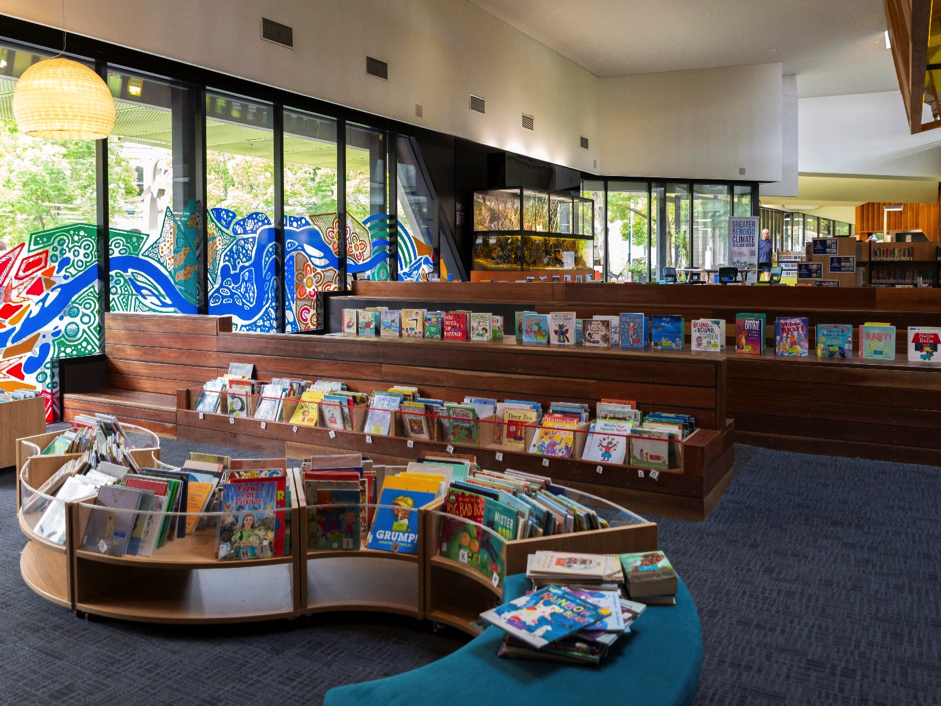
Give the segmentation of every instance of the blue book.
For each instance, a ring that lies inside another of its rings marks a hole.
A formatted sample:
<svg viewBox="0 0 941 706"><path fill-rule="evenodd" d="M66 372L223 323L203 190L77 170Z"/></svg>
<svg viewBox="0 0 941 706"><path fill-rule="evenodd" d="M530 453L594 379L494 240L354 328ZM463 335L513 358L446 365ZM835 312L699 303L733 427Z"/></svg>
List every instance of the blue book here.
<svg viewBox="0 0 941 706"><path fill-rule="evenodd" d="M575 326L575 345L583 345L584 319L576 319Z"/></svg>
<svg viewBox="0 0 941 706"><path fill-rule="evenodd" d="M852 325L833 325L819 324L816 328L816 340L817 356L825 358L852 358Z"/></svg>
<svg viewBox="0 0 941 706"><path fill-rule="evenodd" d="M416 510L435 499L435 493L409 490L389 489L382 490L372 527L367 538L367 548L404 554L417 554L419 526L419 514Z"/></svg>
<svg viewBox="0 0 941 706"><path fill-rule="evenodd" d="M642 313L621 313L619 330L620 340L620 347L623 349L641 349L645 348L648 336L647 337L646 324L647 320Z"/></svg>
<svg viewBox="0 0 941 706"><path fill-rule="evenodd" d="M651 346L654 350L669 351L682 349L684 340L684 317L674 315L655 315L650 317L651 341Z"/></svg>
<svg viewBox="0 0 941 706"><path fill-rule="evenodd" d="M522 343L525 345L548 345L549 337L549 316L545 314L535 314L525 313L522 318Z"/></svg>
<svg viewBox="0 0 941 706"><path fill-rule="evenodd" d="M245 560L274 557L277 483L260 480L256 482L223 483L221 503L222 513L217 526L216 556L220 560Z"/></svg>

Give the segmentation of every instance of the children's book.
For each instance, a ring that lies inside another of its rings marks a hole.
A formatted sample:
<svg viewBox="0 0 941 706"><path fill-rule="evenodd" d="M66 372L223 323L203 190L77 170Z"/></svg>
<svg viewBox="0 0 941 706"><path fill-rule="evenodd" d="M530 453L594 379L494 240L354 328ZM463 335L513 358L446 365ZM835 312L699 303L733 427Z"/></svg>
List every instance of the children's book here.
<svg viewBox="0 0 941 706"><path fill-rule="evenodd" d="M324 392L313 390L307 390L302 395L289 422L293 424L307 426L317 426L319 421L320 403L325 397Z"/></svg>
<svg viewBox="0 0 941 706"><path fill-rule="evenodd" d="M412 338L423 338L423 329L425 310L421 309L402 309L402 333L403 337Z"/></svg>
<svg viewBox="0 0 941 706"><path fill-rule="evenodd" d="M537 422L538 416L537 411L530 409L505 409L503 414L505 423L504 430L503 445L520 450L525 450L526 427L533 425Z"/></svg>
<svg viewBox="0 0 941 706"><path fill-rule="evenodd" d="M554 345L564 346L571 345L575 345L575 339L574 332L576 317L576 312L551 312L549 315L549 344Z"/></svg>
<svg viewBox="0 0 941 706"><path fill-rule="evenodd" d="M696 319L691 321L691 350L698 351L719 352L725 348L725 321L718 319Z"/></svg>
<svg viewBox="0 0 941 706"><path fill-rule="evenodd" d="M619 327L620 347L623 349L641 349L645 348L648 339L647 330L647 318L641 313L621 313Z"/></svg>
<svg viewBox="0 0 941 706"><path fill-rule="evenodd" d="M896 327L886 323L867 323L861 325L859 331L859 348L860 358L868 360L894 360L896 351Z"/></svg>
<svg viewBox="0 0 941 706"><path fill-rule="evenodd" d="M443 338L451 340L467 340L468 336L468 315L464 312L448 312L444 314L444 333Z"/></svg>
<svg viewBox="0 0 941 706"><path fill-rule="evenodd" d="M636 435L631 437L630 450L630 465L658 469L668 469L670 456L670 439L678 436L673 432L653 430L642 427L634 431Z"/></svg>
<svg viewBox="0 0 941 706"><path fill-rule="evenodd" d="M909 327L907 335L908 345L908 361L937 364L941 361L939 354L939 347L941 347L941 328L917 327Z"/></svg>
<svg viewBox="0 0 941 706"><path fill-rule="evenodd" d="M568 590L555 586L551 586L519 598L481 614L481 618L534 647L539 648L593 625L608 616L609 611L580 598Z"/></svg>
<svg viewBox="0 0 941 706"><path fill-rule="evenodd" d="M262 387L261 396L256 408L254 418L259 420L280 421L284 398L287 392L285 388L279 385L271 384L267 384Z"/></svg>
<svg viewBox="0 0 941 706"><path fill-rule="evenodd" d="M528 453L565 458L569 457L574 447L575 431L579 423L577 419L567 416L552 414L546 414L539 429L534 436Z"/></svg>
<svg viewBox="0 0 941 706"><path fill-rule="evenodd" d="M330 481L306 481L316 486L315 497L307 499L308 506L315 504L309 513L308 530L308 547L320 550L356 550L360 549L362 513L361 509L362 492L358 482ZM332 483L346 483L351 487L342 489L333 489L322 487Z"/></svg>
<svg viewBox="0 0 941 706"><path fill-rule="evenodd" d="M816 328L816 340L817 356L823 358L852 358L852 325L836 325L818 324Z"/></svg>
<svg viewBox="0 0 941 706"><path fill-rule="evenodd" d="M549 316L544 314L532 313L525 313L522 318L522 344L527 345L533 344L540 345L547 345L549 341Z"/></svg>
<svg viewBox="0 0 941 706"><path fill-rule="evenodd" d="M807 317L777 317L775 321L775 354L779 356L792 357L807 357L809 349L809 325Z"/></svg>
<svg viewBox="0 0 941 706"><path fill-rule="evenodd" d="M470 313L470 340L477 342L488 342L492 340L492 330L493 316L489 313L475 313Z"/></svg>
<svg viewBox="0 0 941 706"><path fill-rule="evenodd" d="M383 310L381 313L381 322L380 335L383 337L400 337L401 317L402 312L398 310Z"/></svg>
<svg viewBox="0 0 941 706"><path fill-rule="evenodd" d="M632 597L675 595L678 589L678 581L677 576L671 564L662 551L652 551L648 552L619 554L619 558L623 571L625 579Z"/></svg>
<svg viewBox="0 0 941 706"><path fill-rule="evenodd" d="M352 430L352 423L351 408L352 400L343 395L324 395L320 405L321 414L324 424L327 428L337 430Z"/></svg>
<svg viewBox="0 0 941 706"><path fill-rule="evenodd" d="M764 343L764 321L760 318L741 314L736 316L736 353L759 356L762 354Z"/></svg>
<svg viewBox="0 0 941 706"><path fill-rule="evenodd" d="M343 334L351 336L356 336L358 333L358 318L356 309L342 309L343 327Z"/></svg>
<svg viewBox="0 0 941 706"><path fill-rule="evenodd" d="M675 315L656 315L650 317L651 343L652 349L662 351L682 350L684 337L684 317Z"/></svg>
<svg viewBox="0 0 941 706"><path fill-rule="evenodd" d="M504 539L510 541L516 539L518 517L515 509L498 500L487 498L485 500L484 519L483 524ZM490 572L483 572L489 576Z"/></svg>
<svg viewBox="0 0 941 706"><path fill-rule="evenodd" d="M439 339L443 337L444 312L425 312L424 317L424 323L423 338L428 339Z"/></svg>
<svg viewBox="0 0 941 706"><path fill-rule="evenodd" d="M483 525L486 497L469 491L453 488L449 488L445 496L444 512L455 517L443 517L441 528L441 554L453 560L476 567L479 555L481 532L479 525Z"/></svg>
<svg viewBox="0 0 941 706"><path fill-rule="evenodd" d="M90 514L82 546L83 550L115 557L125 556L137 515L131 512L139 508L142 492L136 489L113 485L100 487L94 509Z"/></svg>
<svg viewBox="0 0 941 706"><path fill-rule="evenodd" d="M609 321L610 342L609 346L616 347L620 347L620 316L600 315L595 315L592 319L599 320Z"/></svg>
<svg viewBox="0 0 941 706"><path fill-rule="evenodd" d="M274 557L277 492L276 484L265 479L254 479L223 484L221 502L222 513L217 526L216 550L218 560L245 560Z"/></svg>
<svg viewBox="0 0 941 706"><path fill-rule="evenodd" d="M583 326L583 345L593 347L608 347L611 343L610 321L601 319L585 319Z"/></svg>
<svg viewBox="0 0 941 706"><path fill-rule="evenodd" d="M358 335L363 336L372 337L376 336L380 327L380 312L371 310L359 310L357 315L358 329Z"/></svg>
<svg viewBox="0 0 941 706"><path fill-rule="evenodd" d="M196 409L197 412L211 413L217 413L220 407L221 393L226 386L226 380L222 378L218 378L206 382L197 400Z"/></svg>
<svg viewBox="0 0 941 706"><path fill-rule="evenodd" d="M435 499L435 493L412 490L404 490L384 487L380 495L378 508L367 539L367 548L405 554L417 554L419 525L419 516L418 509Z"/></svg>
<svg viewBox="0 0 941 706"><path fill-rule="evenodd" d="M623 464L630 444L630 437L632 426L631 422L626 422L611 420L597 420L592 423L586 441L582 459L588 461L618 464Z"/></svg>
<svg viewBox="0 0 941 706"><path fill-rule="evenodd" d="M402 425L405 433L408 437L426 440L431 440L428 412L426 404L421 402L409 401L404 401L401 405L401 411Z"/></svg>
<svg viewBox="0 0 941 706"><path fill-rule="evenodd" d="M478 446L480 442L478 416L475 408L470 405L455 405L447 404L445 407L447 418L446 422L449 428L451 441L458 444Z"/></svg>
<svg viewBox="0 0 941 706"><path fill-rule="evenodd" d="M515 335L517 342L522 342L523 338L523 316L527 314L536 314L539 312L531 311L517 311L515 314L515 320L516 324L515 331Z"/></svg>
<svg viewBox="0 0 941 706"><path fill-rule="evenodd" d="M585 319L576 319L575 326L575 345L583 345L584 341L584 329Z"/></svg>
<svg viewBox="0 0 941 706"><path fill-rule="evenodd" d="M491 320L491 340L497 341L498 340L502 341L504 337L504 320L502 315L492 315Z"/></svg>
<svg viewBox="0 0 941 706"><path fill-rule="evenodd" d="M254 399L252 395L254 389L252 380L238 379L229 379L227 382L227 410L229 415L236 417L251 417L254 410Z"/></svg>
<svg viewBox="0 0 941 706"><path fill-rule="evenodd" d="M365 420L363 432L367 434L385 436L390 434L393 413L399 409L400 401L398 397L387 395L374 395L369 402L369 410Z"/></svg>

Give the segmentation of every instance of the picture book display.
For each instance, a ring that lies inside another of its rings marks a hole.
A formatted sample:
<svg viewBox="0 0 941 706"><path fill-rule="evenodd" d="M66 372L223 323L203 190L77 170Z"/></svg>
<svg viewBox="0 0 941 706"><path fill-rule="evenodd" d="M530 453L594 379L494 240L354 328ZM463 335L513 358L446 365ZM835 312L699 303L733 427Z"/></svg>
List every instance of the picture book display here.
<svg viewBox="0 0 941 706"><path fill-rule="evenodd" d="M941 328L915 327L909 327L907 332L908 350L908 361L937 364L941 362L941 357L939 357L939 348L941 348Z"/></svg>
<svg viewBox="0 0 941 706"><path fill-rule="evenodd" d="M620 316L602 315L595 315L592 319L606 321L609 323L609 330L610 336L609 341L609 345L613 347L620 347Z"/></svg>
<svg viewBox="0 0 941 706"><path fill-rule="evenodd" d="M764 352L765 322L764 315L738 314L736 318L736 344L735 353L759 356Z"/></svg>
<svg viewBox="0 0 941 706"><path fill-rule="evenodd" d="M504 321L503 316L497 315L493 315L491 318L491 340L496 341L504 339Z"/></svg>
<svg viewBox="0 0 941 706"><path fill-rule="evenodd" d="M609 347L611 343L611 337L610 322L607 320L595 319L587 319L583 321L582 342L584 346L593 347Z"/></svg>
<svg viewBox="0 0 941 706"><path fill-rule="evenodd" d="M259 479L238 483L225 483L222 487L221 507L222 513L218 523L216 546L218 560L247 560L275 556L276 529L277 483ZM285 479L281 477L282 487Z"/></svg>
<svg viewBox="0 0 941 706"><path fill-rule="evenodd" d="M302 395L289 422L296 425L312 426L317 426L320 414L320 403L323 399L325 395L322 391L314 390L307 390Z"/></svg>
<svg viewBox="0 0 941 706"><path fill-rule="evenodd" d="M631 430L633 425L629 422L610 420L596 420L591 424L583 453L582 460L618 464L623 464L629 447Z"/></svg>
<svg viewBox="0 0 941 706"><path fill-rule="evenodd" d="M421 309L402 309L402 336L408 338L423 338L424 317L425 311Z"/></svg>
<svg viewBox="0 0 941 706"><path fill-rule="evenodd" d="M435 499L434 492L395 489L384 487L379 498L379 505L367 541L367 548L405 554L417 554L419 525L419 514L416 510Z"/></svg>
<svg viewBox="0 0 941 706"><path fill-rule="evenodd" d="M554 345L564 346L571 345L575 345L575 326L576 316L575 312L551 312L549 315L549 344Z"/></svg>
<svg viewBox="0 0 941 706"><path fill-rule="evenodd" d="M522 343L532 345L547 345L549 342L549 316L544 314L531 313L527 313L522 316Z"/></svg>
<svg viewBox="0 0 941 706"><path fill-rule="evenodd" d="M445 410L448 417L446 421L450 434L450 438L453 443L477 446L480 442L478 416L475 407L467 405L446 405Z"/></svg>
<svg viewBox="0 0 941 706"><path fill-rule="evenodd" d="M608 611L580 598L569 591L555 586L550 586L481 614L481 618L534 647L540 648L597 623L608 615Z"/></svg>
<svg viewBox="0 0 941 706"><path fill-rule="evenodd" d="M719 352L725 348L725 321L718 319L696 319L691 321L691 350L698 351Z"/></svg>
<svg viewBox="0 0 941 706"><path fill-rule="evenodd" d="M852 358L852 326L848 325L818 324L816 328L816 344L817 356L823 358Z"/></svg>
<svg viewBox="0 0 941 706"><path fill-rule="evenodd" d="M647 331L648 319L641 313L621 313L619 326L620 346L623 349L642 349L646 347L649 336Z"/></svg>
<svg viewBox="0 0 941 706"><path fill-rule="evenodd" d="M381 313L381 320L380 337L400 337L401 317L402 312L398 310L383 310Z"/></svg>
<svg viewBox="0 0 941 706"><path fill-rule="evenodd" d="M575 431L579 423L578 419L563 415L553 414L546 414L541 426L533 437L529 452L534 454L566 458L570 456L574 447Z"/></svg>
<svg viewBox="0 0 941 706"><path fill-rule="evenodd" d="M684 320L683 316L666 315L650 316L651 346L654 350L665 351L679 350L683 349L684 333Z"/></svg>
<svg viewBox="0 0 941 706"><path fill-rule="evenodd" d="M448 340L468 340L468 315L464 312L448 312L444 314L444 324L443 337Z"/></svg>
<svg viewBox="0 0 941 706"><path fill-rule="evenodd" d="M525 450L526 431L526 427L534 425L538 419L538 415L536 411L532 409L505 409L504 414L504 428L503 445L514 449Z"/></svg>
<svg viewBox="0 0 941 706"><path fill-rule="evenodd" d="M492 340L493 316L488 313L472 313L470 316L470 339L475 342L487 342ZM501 319L501 330L502 328L502 317Z"/></svg>
<svg viewBox="0 0 941 706"><path fill-rule="evenodd" d="M393 413L399 408L400 402L398 397L386 395L375 395L369 399L369 408L364 425L363 432L367 434L386 436L390 434L393 418Z"/></svg>
<svg viewBox="0 0 941 706"><path fill-rule="evenodd" d="M775 354L779 356L792 357L807 357L809 352L809 323L807 317L777 317L775 321Z"/></svg>
<svg viewBox="0 0 941 706"><path fill-rule="evenodd" d="M120 558L125 555L131 536L131 532L137 516L132 511L138 509L142 494L139 490L112 485L99 488L95 509L91 512L82 545L83 550Z"/></svg>

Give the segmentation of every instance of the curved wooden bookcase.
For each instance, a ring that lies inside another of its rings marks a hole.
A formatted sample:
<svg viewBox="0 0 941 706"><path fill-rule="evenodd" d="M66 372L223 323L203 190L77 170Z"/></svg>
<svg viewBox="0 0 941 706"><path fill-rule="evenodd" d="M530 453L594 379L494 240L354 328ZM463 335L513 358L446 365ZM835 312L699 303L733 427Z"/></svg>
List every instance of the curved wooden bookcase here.
<svg viewBox="0 0 941 706"><path fill-rule="evenodd" d="M657 526L602 499L569 490L580 502L589 503L627 524L602 530L506 542L499 580L495 582L476 569L439 555L443 498L417 510L418 552L414 555L373 550L321 550L308 548L308 509L296 470L288 474L291 490L291 547L288 556L240 561L218 561L214 558L215 530L210 526L169 542L151 557L134 556L120 557L105 556L80 548L94 504L65 502L66 530L62 546L39 535L34 529L40 513L18 511L20 528L29 540L21 556L21 573L26 584L41 597L76 611L115 619L160 623L225 623L259 621L341 611L382 612L429 620L476 635L472 622L502 599L502 576L525 571L525 555L542 548L588 552L633 552L657 548ZM35 456L25 460L18 479L27 502L37 487L61 466L62 458ZM61 502L47 495L47 502Z"/></svg>

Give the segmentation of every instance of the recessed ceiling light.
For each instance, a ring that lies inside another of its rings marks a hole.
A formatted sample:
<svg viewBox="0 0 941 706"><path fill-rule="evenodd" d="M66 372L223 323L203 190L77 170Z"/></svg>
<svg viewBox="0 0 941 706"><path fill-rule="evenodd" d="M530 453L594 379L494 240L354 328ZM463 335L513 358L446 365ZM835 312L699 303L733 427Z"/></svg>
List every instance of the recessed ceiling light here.
<svg viewBox="0 0 941 706"><path fill-rule="evenodd" d="M887 50L891 49L891 44L888 30L886 30L885 33L885 47Z"/></svg>

